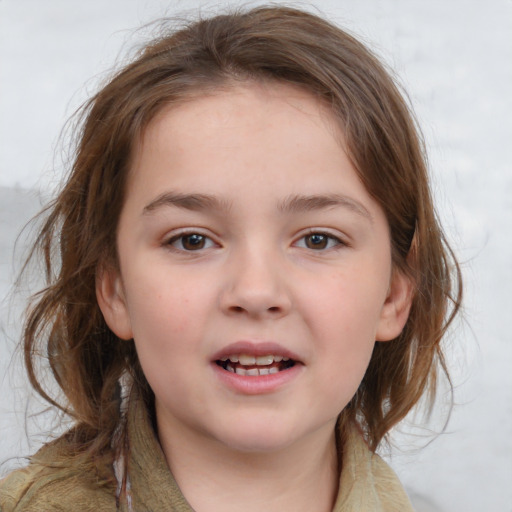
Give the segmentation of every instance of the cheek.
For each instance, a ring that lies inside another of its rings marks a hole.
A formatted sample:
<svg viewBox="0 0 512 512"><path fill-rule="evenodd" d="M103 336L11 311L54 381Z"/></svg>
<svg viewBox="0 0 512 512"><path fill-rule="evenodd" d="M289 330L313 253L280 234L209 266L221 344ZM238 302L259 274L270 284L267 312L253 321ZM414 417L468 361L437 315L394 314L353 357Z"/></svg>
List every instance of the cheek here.
<svg viewBox="0 0 512 512"><path fill-rule="evenodd" d="M309 320L318 324L318 328L326 330L328 339L334 334L340 339L359 341L366 340L375 341L375 336L383 305L385 301L388 287L388 274L386 270L379 272L374 272L362 263L329 275L323 281L324 287L310 288L316 291L305 296L309 305L305 307L310 311Z"/></svg>
<svg viewBox="0 0 512 512"><path fill-rule="evenodd" d="M325 286L322 291L316 287L317 292L307 295L308 303L303 305L309 312L307 319L312 334L314 338L316 362L321 363L321 380L324 384L323 394L325 398L324 405L328 408L330 399L338 414L351 399L357 390L369 364L375 343L376 333L386 292L387 280L379 273L361 270L361 267L355 266L345 271L332 274L324 280Z"/></svg>
<svg viewBox="0 0 512 512"><path fill-rule="evenodd" d="M213 287L199 279L195 279L185 273L170 272L167 267L164 271L156 272L156 265L152 270L146 267L140 275L131 275L126 281L132 284L127 291L127 303L136 345L140 350L153 348L157 353L162 354L170 351L174 352L183 351L194 341L201 325L206 321L214 298ZM181 343L185 337L188 343Z"/></svg>
<svg viewBox="0 0 512 512"><path fill-rule="evenodd" d="M129 302L129 310L135 342L138 344L163 345L169 345L175 342L175 340L190 329L192 323L188 312L187 301L183 299L179 293L161 293L157 295L149 293L137 297Z"/></svg>
<svg viewBox="0 0 512 512"><path fill-rule="evenodd" d="M173 293L169 290L153 294L154 289L149 287L129 303L134 341L141 367L151 387L156 395L161 395L167 388L180 389L184 381L183 371L189 365L193 351L197 347L194 322L189 313L186 299L179 293Z"/></svg>

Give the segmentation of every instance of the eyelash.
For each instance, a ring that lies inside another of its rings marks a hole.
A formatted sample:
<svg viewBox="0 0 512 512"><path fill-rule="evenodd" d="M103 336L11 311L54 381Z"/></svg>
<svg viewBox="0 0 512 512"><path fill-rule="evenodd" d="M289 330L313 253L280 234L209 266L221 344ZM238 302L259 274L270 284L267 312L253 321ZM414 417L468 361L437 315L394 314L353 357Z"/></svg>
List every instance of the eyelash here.
<svg viewBox="0 0 512 512"><path fill-rule="evenodd" d="M217 244L208 236L196 231L189 232L182 232L173 236L165 242L165 246L169 247L175 250L185 252L198 252L202 250L209 249ZM331 234L320 231L310 231L299 238L294 244L294 246L318 252L334 249L347 246L348 244L339 238ZM307 245L307 239L312 239L319 236L317 247ZM187 238L191 241L192 237L197 237L195 242L192 242L195 248L187 247L184 244ZM300 240L305 242L299 245Z"/></svg>

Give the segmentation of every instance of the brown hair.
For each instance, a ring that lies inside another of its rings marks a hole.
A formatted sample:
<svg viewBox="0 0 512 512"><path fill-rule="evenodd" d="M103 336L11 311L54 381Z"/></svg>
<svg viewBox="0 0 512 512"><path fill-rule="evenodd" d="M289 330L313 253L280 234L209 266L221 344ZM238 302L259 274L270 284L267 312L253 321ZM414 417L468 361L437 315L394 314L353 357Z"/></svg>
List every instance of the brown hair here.
<svg viewBox="0 0 512 512"><path fill-rule="evenodd" d="M363 183L383 209L389 221L394 267L412 277L416 289L409 318L401 335L390 343L377 343L368 369L355 397L341 414L342 421L357 420L374 450L391 427L401 420L426 392L432 401L439 367L447 374L440 342L461 301L460 270L437 222L430 193L423 145L412 114L389 73L369 51L353 37L315 15L284 7L259 8L195 21L174 32L165 33L144 48L133 62L120 71L82 108L82 120L73 167L59 195L47 210L47 217L33 252L42 252L46 267L48 286L36 296L28 314L24 332L25 358L31 383L42 396L74 418L76 448L97 461L100 454L111 456L111 441L119 421L119 379L127 373L149 403L153 396L139 365L133 342L120 340L108 329L95 299L95 281L99 267L117 264L116 234L132 152L149 121L163 107L234 81L260 80L286 82L301 87L326 103L342 127L347 152ZM39 342L45 347L54 377L65 394L64 404L46 394L35 369Z"/></svg>

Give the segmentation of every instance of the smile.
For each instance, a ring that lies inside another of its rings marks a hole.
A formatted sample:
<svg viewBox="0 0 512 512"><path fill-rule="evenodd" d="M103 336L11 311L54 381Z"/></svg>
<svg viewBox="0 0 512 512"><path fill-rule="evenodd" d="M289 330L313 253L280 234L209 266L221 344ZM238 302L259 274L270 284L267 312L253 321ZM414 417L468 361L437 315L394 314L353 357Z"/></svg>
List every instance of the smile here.
<svg viewBox="0 0 512 512"><path fill-rule="evenodd" d="M295 361L285 356L268 354L268 355L257 356L244 354L234 354L217 360L216 364L228 372L243 376L255 377L259 376L276 374L280 372L291 368L295 365Z"/></svg>

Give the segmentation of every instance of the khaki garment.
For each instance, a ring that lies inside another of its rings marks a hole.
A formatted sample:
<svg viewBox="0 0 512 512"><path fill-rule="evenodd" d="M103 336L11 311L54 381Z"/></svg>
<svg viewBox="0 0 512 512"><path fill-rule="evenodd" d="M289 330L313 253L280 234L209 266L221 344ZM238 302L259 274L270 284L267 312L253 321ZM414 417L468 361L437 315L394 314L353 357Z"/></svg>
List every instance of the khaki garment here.
<svg viewBox="0 0 512 512"><path fill-rule="evenodd" d="M66 448L66 438L60 439L44 447L38 452L29 466L12 473L0 482L0 512L43 512L47 511L78 512L116 512L115 489L111 486L100 486L91 473L79 468L57 467L55 460L65 460ZM130 407L128 423L131 454L128 466L131 489L131 510L126 503L121 504L120 510L138 512L194 512L182 494L169 470L145 408L140 402L133 402ZM403 488L394 473L380 457L370 451L355 427L349 434L343 448L343 465L338 496L332 512L413 512L412 507ZM56 466L42 475L42 464Z"/></svg>

